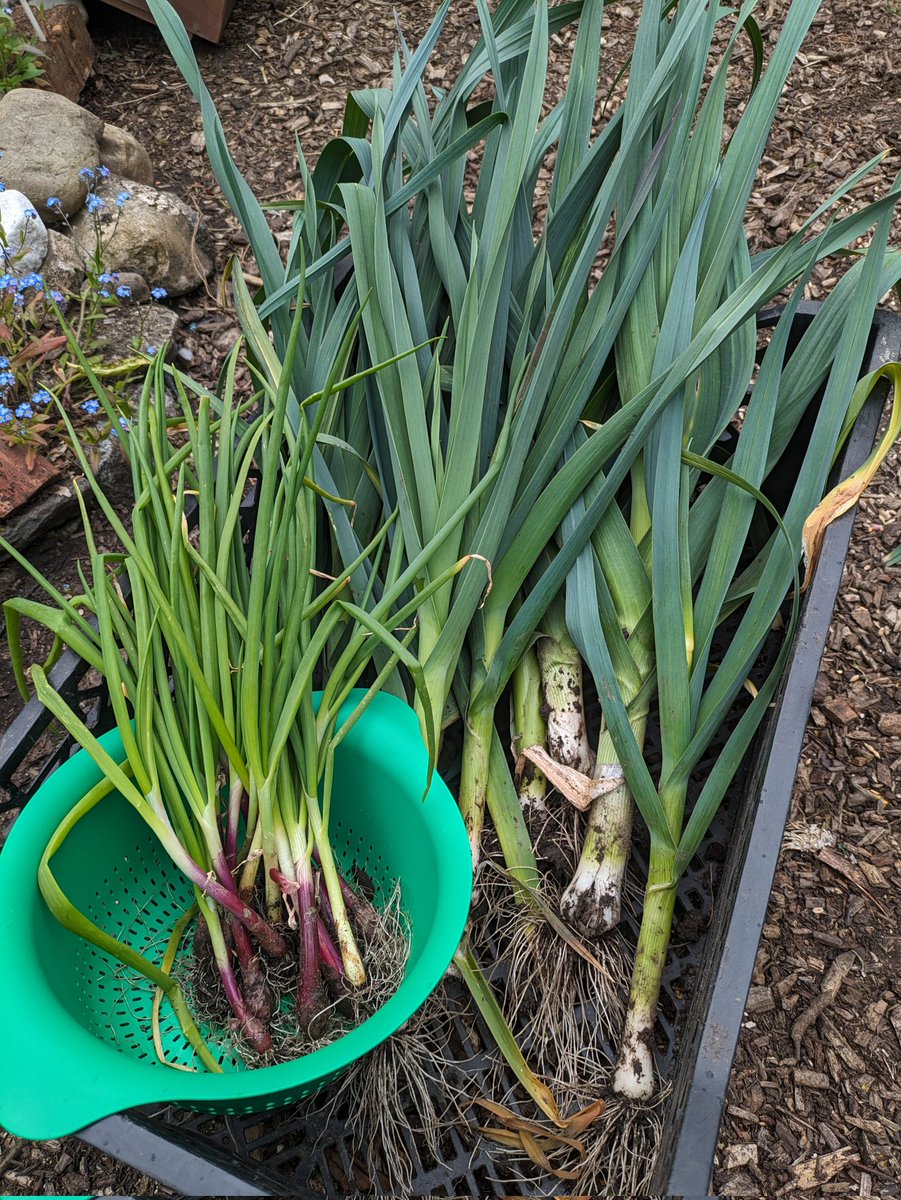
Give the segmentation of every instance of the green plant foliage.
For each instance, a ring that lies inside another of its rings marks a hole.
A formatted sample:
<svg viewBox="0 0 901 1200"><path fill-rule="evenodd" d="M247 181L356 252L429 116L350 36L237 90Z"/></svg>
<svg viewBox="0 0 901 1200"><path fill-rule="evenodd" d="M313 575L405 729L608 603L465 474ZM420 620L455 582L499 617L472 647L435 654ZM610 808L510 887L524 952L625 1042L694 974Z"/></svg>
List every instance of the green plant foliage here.
<svg viewBox="0 0 901 1200"><path fill-rule="evenodd" d="M450 7L445 0L418 48L399 45L392 88L355 91L348 97L342 134L323 149L312 172L298 146L303 196L287 205L295 214L291 248L280 258L259 204L236 168L186 35L166 0L149 0L158 23L201 108L212 166L250 241L264 282L260 294L238 306L257 361L282 361L299 279L308 283L303 362L292 371L293 401L319 387L330 346L359 318L358 368L397 359L360 388L361 404L332 415L312 466L318 485L355 502L354 516L334 511L335 559L349 564L380 516L397 513L391 547L426 592L414 640L425 683L416 689L421 711L466 715L460 796L475 860L488 810L513 879L533 883L537 867L514 790L496 769L496 704L562 595L570 633L593 677L603 710L606 766L617 768L651 834L651 860L624 1052L615 1086L637 1098L653 1090L653 1023L677 880L703 836L775 692L791 639L743 712L690 810L688 780L738 699L797 578L803 522L820 500L841 440L875 305L901 274L901 255L886 248L899 183L874 203L853 207L851 193L881 159L861 165L781 245L752 256L743 227L748 202L790 70L819 8L819 0L792 0L766 64L752 0L735 9L696 0L643 5L622 102L605 120L597 119L604 49L602 0L550 6L543 0L501 0L493 12L479 0L479 38L449 89L432 95L424 75ZM823 400L780 525L757 538L763 487L821 385ZM814 264L863 238L870 248L842 279L789 359L789 324ZM724 137L725 100L735 45L744 34L754 50L753 85L736 128ZM754 383L757 312L788 288L792 296ZM548 67L554 33L578 23L565 93L548 95ZM663 764L652 772L640 744L651 705L661 718ZM490 591L475 572L447 573L466 554L490 564ZM735 627L721 661L711 658L714 633L730 617ZM439 545L435 538L464 507L468 514ZM353 586L379 588L382 568L356 580ZM554 153L549 185L541 168ZM716 463L724 436L732 449Z"/></svg>
<svg viewBox="0 0 901 1200"><path fill-rule="evenodd" d="M40 62L43 52L20 33L13 19L13 9L5 5L0 12L0 94L32 82L43 76L44 72Z"/></svg>

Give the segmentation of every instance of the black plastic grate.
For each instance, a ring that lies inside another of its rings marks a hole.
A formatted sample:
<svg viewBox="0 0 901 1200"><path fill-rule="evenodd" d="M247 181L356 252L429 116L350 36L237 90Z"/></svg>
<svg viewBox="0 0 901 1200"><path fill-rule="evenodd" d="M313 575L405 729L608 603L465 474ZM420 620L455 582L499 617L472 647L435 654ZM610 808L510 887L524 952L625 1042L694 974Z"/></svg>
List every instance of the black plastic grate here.
<svg viewBox="0 0 901 1200"><path fill-rule="evenodd" d="M50 713L35 699L23 707L0 738L0 812L20 809L41 785L77 748L54 721ZM49 674L49 681L69 704L81 708L89 728L104 729L110 727L112 718L105 690L82 661L72 651L66 651ZM34 769L29 769L31 759L35 760Z"/></svg>

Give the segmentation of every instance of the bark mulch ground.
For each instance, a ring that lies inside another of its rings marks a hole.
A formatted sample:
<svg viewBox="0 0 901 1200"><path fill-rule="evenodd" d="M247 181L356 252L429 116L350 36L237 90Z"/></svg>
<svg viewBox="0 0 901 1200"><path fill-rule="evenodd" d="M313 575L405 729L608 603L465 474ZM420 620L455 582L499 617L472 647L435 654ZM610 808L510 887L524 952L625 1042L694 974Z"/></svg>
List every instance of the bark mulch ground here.
<svg viewBox="0 0 901 1200"><path fill-rule="evenodd" d="M721 1135L714 1191L727 1196L901 1196L901 702L901 570L882 567L884 553L901 539L901 453L894 451L861 506L839 602L820 674L787 832L758 959ZM242 0L218 49L198 42L196 52L239 164L262 200L291 196L300 187L293 142L299 134L310 160L339 129L347 90L389 82L396 41L395 10L389 0ZM754 249L785 239L845 173L878 152L888 158L859 194L873 196L899 170L901 70L892 51L901 32L901 6L893 0L826 0L790 82L752 203L749 227ZM218 271L233 253L253 275L246 240L225 207L206 160L199 113L154 29L98 4L90 8L97 70L81 99L87 108L137 134L156 161L158 183L177 192L202 213L216 246ZM71 1139L32 1145L0 1134L0 1180L7 1194L169 1194L157 1184ZM232 316L221 307L216 282L177 303L186 324L180 342L182 360L210 379L238 332ZM430 79L441 86L476 35L475 5L454 5ZM79 550L77 530L64 527L37 549L42 569L58 581L68 578ZM606 65L611 82L627 52L639 5L611 5ZM428 25L434 6L411 0L398 8L405 37L414 44ZM774 41L787 3L769 0L756 13L768 46ZM745 46L728 112L734 123L746 96L751 51ZM0 665L0 725L5 726L18 702L4 661ZM842 269L841 262L818 268L810 294L828 291ZM23 589L23 582L9 566L0 566L0 593ZM274 230L288 223L273 215Z"/></svg>
<svg viewBox="0 0 901 1200"><path fill-rule="evenodd" d="M818 681L795 792L793 818L786 834L733 1073L715 1183L720 1195L747 1197L807 1191L817 1196L900 1196L901 1192L901 816L898 791L901 778L901 660L901 572L880 567L887 546L897 543L901 514L901 455L896 453L861 506L840 597Z"/></svg>

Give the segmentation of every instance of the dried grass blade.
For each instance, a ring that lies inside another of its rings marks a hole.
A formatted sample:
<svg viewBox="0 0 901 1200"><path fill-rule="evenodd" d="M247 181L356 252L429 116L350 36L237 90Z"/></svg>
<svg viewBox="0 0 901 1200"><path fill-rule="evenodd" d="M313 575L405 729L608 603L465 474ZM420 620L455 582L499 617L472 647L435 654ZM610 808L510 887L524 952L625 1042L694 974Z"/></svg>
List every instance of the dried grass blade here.
<svg viewBox="0 0 901 1200"><path fill-rule="evenodd" d="M831 523L857 503L901 432L901 363L890 363L864 378L858 386L851 406L860 395L868 396L882 378L890 378L894 386L892 409L887 427L879 443L861 466L829 492L803 523L802 537L806 569L805 588L813 576L826 530Z"/></svg>

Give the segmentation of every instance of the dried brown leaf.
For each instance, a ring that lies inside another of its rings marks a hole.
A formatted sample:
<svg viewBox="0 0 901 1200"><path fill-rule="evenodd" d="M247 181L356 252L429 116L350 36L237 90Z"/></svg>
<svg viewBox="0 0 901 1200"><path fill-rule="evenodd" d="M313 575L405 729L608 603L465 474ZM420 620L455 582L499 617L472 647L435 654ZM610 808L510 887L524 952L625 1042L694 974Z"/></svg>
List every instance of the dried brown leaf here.
<svg viewBox="0 0 901 1200"><path fill-rule="evenodd" d="M622 767L617 764L598 764L594 770L600 773L599 777L588 776L577 770L559 763L549 755L543 747L536 745L523 749L523 756L539 768L553 786L580 811L586 811L597 798L611 792L621 785L624 777Z"/></svg>

